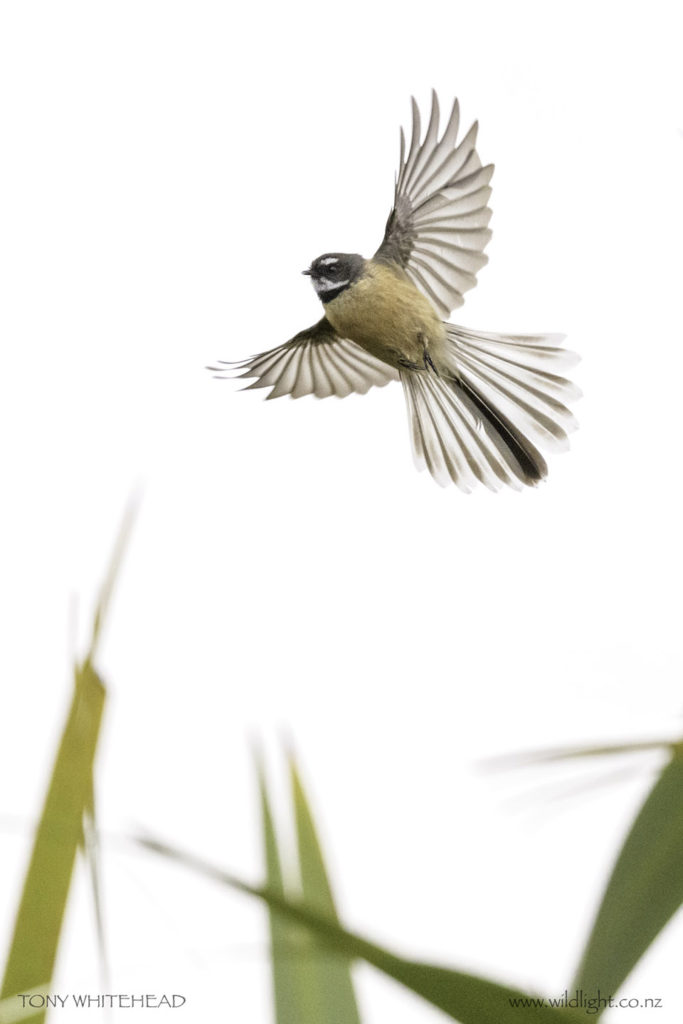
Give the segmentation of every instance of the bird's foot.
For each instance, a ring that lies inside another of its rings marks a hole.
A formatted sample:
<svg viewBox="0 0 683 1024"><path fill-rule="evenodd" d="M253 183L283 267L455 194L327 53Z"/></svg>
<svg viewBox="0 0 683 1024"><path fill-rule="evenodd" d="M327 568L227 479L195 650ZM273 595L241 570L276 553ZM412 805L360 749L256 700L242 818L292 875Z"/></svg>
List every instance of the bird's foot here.
<svg viewBox="0 0 683 1024"><path fill-rule="evenodd" d="M423 333L419 332L417 337L418 343L422 345L423 349L423 364L425 371L430 369L439 377L439 373L431 357L428 352L427 347Z"/></svg>
<svg viewBox="0 0 683 1024"><path fill-rule="evenodd" d="M426 348L425 347L423 356L424 368L427 370L431 368L436 375L439 376L439 372L437 369Z"/></svg>

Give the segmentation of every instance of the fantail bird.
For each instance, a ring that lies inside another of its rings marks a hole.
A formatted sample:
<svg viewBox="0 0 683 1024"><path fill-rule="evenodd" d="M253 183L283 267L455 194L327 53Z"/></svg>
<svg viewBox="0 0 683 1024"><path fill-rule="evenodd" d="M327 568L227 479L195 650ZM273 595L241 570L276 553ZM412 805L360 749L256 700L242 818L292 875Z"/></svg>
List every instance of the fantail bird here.
<svg viewBox="0 0 683 1024"><path fill-rule="evenodd" d="M281 346L238 362L210 368L222 376L241 368L240 378L257 378L248 388L272 387L268 399L286 395L344 396L400 379L405 394L415 460L443 486L451 482L468 492L478 481L495 490L503 486L534 485L546 476L547 465L537 446L552 449L568 448L567 434L577 424L565 404L581 392L558 372L573 364L577 357L561 347L562 335L506 335L476 331L445 322L451 311L463 304L463 294L476 284L476 272L488 261L483 251L491 237L489 199L493 164L482 167L475 148L477 123L458 144L459 110L457 99L440 139L438 98L433 92L430 121L423 141L418 106L412 99L413 133L407 157L403 130L393 209L389 215L382 244L370 260L357 254L327 253L315 259L306 271L325 310L322 319Z"/></svg>

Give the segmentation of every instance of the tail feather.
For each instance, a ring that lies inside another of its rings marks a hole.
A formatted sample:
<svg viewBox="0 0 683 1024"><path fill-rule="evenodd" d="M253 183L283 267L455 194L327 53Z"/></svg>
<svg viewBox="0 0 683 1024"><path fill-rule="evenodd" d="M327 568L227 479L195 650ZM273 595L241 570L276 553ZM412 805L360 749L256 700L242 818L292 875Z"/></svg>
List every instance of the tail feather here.
<svg viewBox="0 0 683 1024"><path fill-rule="evenodd" d="M404 389L408 403L413 431L413 446L420 468L427 467L434 478L443 486L452 481L468 492L477 481L487 483L485 467L489 466L499 480L501 471L505 477L504 468L499 467L494 452L489 452L485 443L480 440L472 424L454 400L449 390L441 386L432 373L407 371Z"/></svg>
<svg viewBox="0 0 683 1024"><path fill-rule="evenodd" d="M474 386L464 379L454 382L454 388L463 392L463 397L469 400L480 414L484 422L490 425L493 436L499 440L502 451L510 453L516 463L514 470L520 469L522 481L532 486L547 476L547 465L542 455L532 443L504 416L500 410L486 403Z"/></svg>
<svg viewBox="0 0 683 1024"><path fill-rule="evenodd" d="M444 486L451 482L468 492L479 482L496 491L505 484L516 488L535 485L547 475L547 465L537 446L558 450L568 447L567 433L576 427L576 421L564 403L581 394L573 384L554 371L576 362L574 355L559 347L559 335L506 336L473 332L448 324L446 328L448 340L447 367L439 376L428 370L401 369L400 374L408 407L414 455L419 468L428 468L432 476Z"/></svg>

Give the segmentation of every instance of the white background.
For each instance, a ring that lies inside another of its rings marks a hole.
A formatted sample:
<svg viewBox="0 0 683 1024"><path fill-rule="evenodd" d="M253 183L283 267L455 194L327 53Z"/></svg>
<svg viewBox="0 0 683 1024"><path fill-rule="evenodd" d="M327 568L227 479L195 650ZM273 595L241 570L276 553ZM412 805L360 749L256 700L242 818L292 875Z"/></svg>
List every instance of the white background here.
<svg viewBox="0 0 683 1024"><path fill-rule="evenodd" d="M0 27L0 206L2 507L0 949L6 949L35 819L70 694L69 660L84 644L95 597L127 499L138 488L143 500L101 653L109 694L98 774L113 993L180 992L188 1001L171 1020L270 1021L265 913L254 904L123 846L116 839L139 825L258 881L262 875L251 739L263 741L284 817L282 740L299 753L347 924L402 951L557 995L569 982L607 872L658 762L628 761L629 774L601 787L606 766L591 765L579 793L567 800L566 771L480 773L485 757L555 744L676 735L680 728L681 274L683 135L678 27L673 3L296 2L292 3L3 3ZM209 377L203 365L277 345L320 316L316 298L300 271L324 250L375 251L391 204L400 123L407 124L411 92L425 105L433 85L445 103L458 94L465 124L480 119L479 155L495 165L490 261L456 319L468 326L501 331L565 331L584 360L575 374L585 393L570 454L552 459L548 484L524 494L444 491L412 468L402 398L397 385L343 401L267 402ZM661 1011L623 1010L613 1021L679 1021L681 919L676 920L624 986L626 996L663 998ZM54 992L101 992L87 886L80 871ZM366 1024L410 1024L443 1018L367 968L357 972Z"/></svg>

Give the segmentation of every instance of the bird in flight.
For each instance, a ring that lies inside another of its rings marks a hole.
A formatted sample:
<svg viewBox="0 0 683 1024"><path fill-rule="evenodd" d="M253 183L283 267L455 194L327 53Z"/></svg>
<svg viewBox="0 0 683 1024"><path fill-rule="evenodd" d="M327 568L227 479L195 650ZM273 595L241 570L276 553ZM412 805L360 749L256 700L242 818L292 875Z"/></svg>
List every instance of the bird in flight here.
<svg viewBox="0 0 683 1024"><path fill-rule="evenodd" d="M271 387L268 397L292 396L343 397L400 380L405 395L415 462L441 485L452 483L469 493L479 482L494 490L536 485L548 472L541 450L567 449L567 435L577 424L566 404L581 393L562 373L578 359L561 345L562 334L503 334L473 330L448 322L449 314L464 303L464 293L476 284L476 274L488 260L483 251L491 238L489 202L493 165L482 166L476 151L476 122L458 143L459 107L456 99L441 136L438 98L433 91L430 117L423 139L418 105L412 99L412 133L409 147L401 130L400 160L393 205L381 245L372 258L332 251L316 258L304 273L310 277L325 312L319 321L280 346L235 363L220 361L212 370L219 376L256 378L246 389Z"/></svg>

